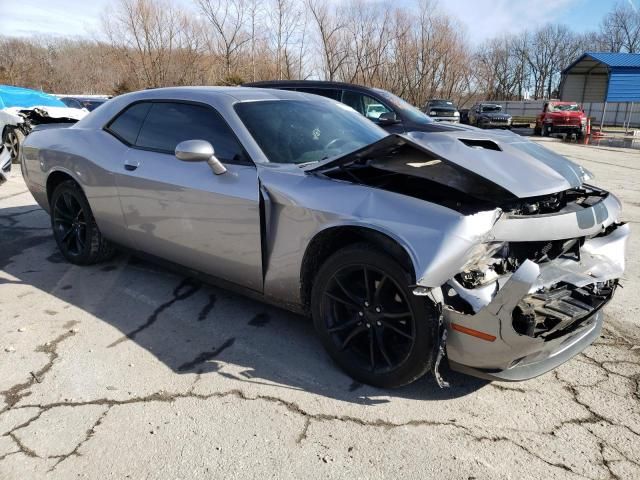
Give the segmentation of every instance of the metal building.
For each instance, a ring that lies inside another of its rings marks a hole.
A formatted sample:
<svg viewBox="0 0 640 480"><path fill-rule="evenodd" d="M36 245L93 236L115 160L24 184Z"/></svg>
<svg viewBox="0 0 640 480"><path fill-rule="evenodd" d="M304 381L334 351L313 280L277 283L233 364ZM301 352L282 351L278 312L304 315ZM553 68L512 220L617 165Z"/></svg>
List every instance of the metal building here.
<svg viewBox="0 0 640 480"><path fill-rule="evenodd" d="M618 53L605 53L587 52L579 58L562 72L562 79L560 87L560 98L564 101L612 103L610 102L640 102L640 54Z"/></svg>

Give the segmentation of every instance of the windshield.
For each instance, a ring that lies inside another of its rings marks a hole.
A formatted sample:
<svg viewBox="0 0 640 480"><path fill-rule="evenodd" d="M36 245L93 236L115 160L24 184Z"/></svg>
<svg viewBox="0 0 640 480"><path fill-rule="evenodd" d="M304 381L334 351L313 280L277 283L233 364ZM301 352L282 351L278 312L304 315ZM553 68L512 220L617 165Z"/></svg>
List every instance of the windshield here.
<svg viewBox="0 0 640 480"><path fill-rule="evenodd" d="M445 100L433 100L429 102L429 106L436 107L440 106L449 107L454 107L453 102Z"/></svg>
<svg viewBox="0 0 640 480"><path fill-rule="evenodd" d="M499 105L485 105L481 106L481 111L484 112L500 112L502 109L503 108Z"/></svg>
<svg viewBox="0 0 640 480"><path fill-rule="evenodd" d="M580 106L577 104L549 104L548 111L551 112L555 112L576 111L580 111Z"/></svg>
<svg viewBox="0 0 640 480"><path fill-rule="evenodd" d="M412 122L420 124L431 124L435 122L429 117L415 107L399 97L385 90L379 89L374 89L388 104L391 107L402 117L406 118Z"/></svg>
<svg viewBox="0 0 640 480"><path fill-rule="evenodd" d="M301 164L320 161L352 152L387 136L386 132L346 105L322 102L295 100L239 102L235 107L236 112L262 150L271 162Z"/></svg>

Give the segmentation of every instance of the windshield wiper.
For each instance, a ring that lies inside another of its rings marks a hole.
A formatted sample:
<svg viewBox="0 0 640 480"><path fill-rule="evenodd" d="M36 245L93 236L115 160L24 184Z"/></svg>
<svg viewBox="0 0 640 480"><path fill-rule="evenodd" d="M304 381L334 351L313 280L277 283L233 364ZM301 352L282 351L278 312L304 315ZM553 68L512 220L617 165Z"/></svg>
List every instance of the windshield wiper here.
<svg viewBox="0 0 640 480"><path fill-rule="evenodd" d="M324 157L324 158L320 160L316 160L302 163L296 164L298 167L302 168L313 164L318 163L327 159L329 157Z"/></svg>
<svg viewBox="0 0 640 480"><path fill-rule="evenodd" d="M323 162L326 160L335 158L339 156L340 155L336 155L332 156L326 156L318 160L311 161L298 164L297 165L302 168L303 167L318 163Z"/></svg>

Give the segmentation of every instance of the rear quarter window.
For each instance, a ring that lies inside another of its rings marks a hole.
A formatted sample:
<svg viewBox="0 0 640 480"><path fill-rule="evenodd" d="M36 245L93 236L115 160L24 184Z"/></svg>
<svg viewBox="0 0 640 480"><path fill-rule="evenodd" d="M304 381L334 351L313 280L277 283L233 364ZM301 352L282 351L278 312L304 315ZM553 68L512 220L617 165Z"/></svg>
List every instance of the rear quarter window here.
<svg viewBox="0 0 640 480"><path fill-rule="evenodd" d="M116 116L109 124L106 129L115 136L129 145L134 145L136 141L143 123L152 104L148 102L133 104Z"/></svg>

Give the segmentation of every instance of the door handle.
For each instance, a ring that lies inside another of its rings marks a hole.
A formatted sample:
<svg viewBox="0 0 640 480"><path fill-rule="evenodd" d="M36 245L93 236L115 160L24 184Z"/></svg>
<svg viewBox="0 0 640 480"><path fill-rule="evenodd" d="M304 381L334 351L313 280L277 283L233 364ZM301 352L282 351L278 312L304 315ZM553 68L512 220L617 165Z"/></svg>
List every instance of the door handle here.
<svg viewBox="0 0 640 480"><path fill-rule="evenodd" d="M140 162L136 160L125 160L124 165L124 166L127 171L133 171L137 169L140 164Z"/></svg>

